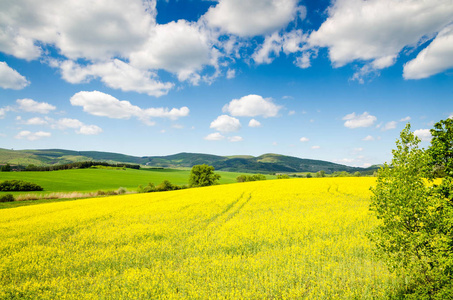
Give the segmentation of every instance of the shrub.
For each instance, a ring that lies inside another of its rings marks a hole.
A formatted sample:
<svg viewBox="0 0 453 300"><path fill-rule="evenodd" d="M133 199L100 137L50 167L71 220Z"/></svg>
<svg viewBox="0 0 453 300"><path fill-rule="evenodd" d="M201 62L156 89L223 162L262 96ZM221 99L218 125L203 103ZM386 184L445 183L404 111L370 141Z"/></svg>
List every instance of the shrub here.
<svg viewBox="0 0 453 300"><path fill-rule="evenodd" d="M254 175L241 175L236 178L237 182L244 182L257 181L266 180L266 176L261 174L256 174Z"/></svg>
<svg viewBox="0 0 453 300"><path fill-rule="evenodd" d="M286 174L280 174L282 175L277 175L277 179L289 179L290 177Z"/></svg>
<svg viewBox="0 0 453 300"><path fill-rule="evenodd" d="M0 197L0 202L13 202L15 199L13 195L11 194L6 194L1 196Z"/></svg>
<svg viewBox="0 0 453 300"><path fill-rule="evenodd" d="M155 192L156 190L156 188L154 184L152 183L148 183L148 185L144 187L140 185L137 190L139 194L140 193L146 193Z"/></svg>
<svg viewBox="0 0 453 300"><path fill-rule="evenodd" d="M43 189L42 187L34 183L22 181L23 180L7 180L0 183L0 191L42 191Z"/></svg>
<svg viewBox="0 0 453 300"><path fill-rule="evenodd" d="M127 189L123 187L121 187L117 190L117 194L120 195L125 194L127 193Z"/></svg>
<svg viewBox="0 0 453 300"><path fill-rule="evenodd" d="M161 191L169 191L178 189L180 188L174 185L169 181L168 180L164 180L163 182L156 186L155 190L160 192Z"/></svg>

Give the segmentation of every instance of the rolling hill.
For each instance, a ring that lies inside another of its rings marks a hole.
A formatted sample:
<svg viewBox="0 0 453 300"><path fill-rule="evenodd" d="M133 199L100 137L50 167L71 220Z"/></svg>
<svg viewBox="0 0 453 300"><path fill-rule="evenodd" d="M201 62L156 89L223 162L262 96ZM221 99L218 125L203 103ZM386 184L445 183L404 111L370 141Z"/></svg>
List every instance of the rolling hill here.
<svg viewBox="0 0 453 300"><path fill-rule="evenodd" d="M0 164L25 165L33 164L39 166L57 164L63 164L81 161L104 161L112 163L130 163L144 165L151 167L174 168L190 168L194 165L201 164L208 164L213 166L217 170L236 172L268 173L283 172L295 173L298 172L316 172L323 170L327 173L339 172L344 171L351 172L362 171L370 171L378 168L376 167L365 168L353 167L344 165L320 160L306 159L276 154L265 154L256 157L244 155L228 156L220 156L208 154L190 153L182 153L165 156L147 156L139 157L110 152L88 151L79 151L56 149L28 150L16 150L0 149Z"/></svg>

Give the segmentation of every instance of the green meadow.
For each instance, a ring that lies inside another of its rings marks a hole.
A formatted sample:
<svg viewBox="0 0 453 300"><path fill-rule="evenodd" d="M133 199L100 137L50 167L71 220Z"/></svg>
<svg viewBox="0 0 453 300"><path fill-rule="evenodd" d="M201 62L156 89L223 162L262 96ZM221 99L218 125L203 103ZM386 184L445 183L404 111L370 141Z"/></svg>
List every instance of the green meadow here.
<svg viewBox="0 0 453 300"><path fill-rule="evenodd" d="M93 192L101 190L105 191L116 190L121 187L125 188L129 191L135 191L139 185L145 186L149 183L159 184L164 180L168 180L172 183L178 185L187 185L188 181L190 170L165 169L142 169L138 170L132 169L99 168L91 168L89 169L76 169L55 171L39 172L0 172L0 181L9 180L22 180L32 182L42 186L44 190L41 192L9 192L16 196L22 194L47 194L59 192ZM221 174L219 184L227 184L236 182L236 177L243 173L225 172L220 171L215 173ZM272 179L276 177L268 175L267 179ZM7 192L0 192L1 195Z"/></svg>

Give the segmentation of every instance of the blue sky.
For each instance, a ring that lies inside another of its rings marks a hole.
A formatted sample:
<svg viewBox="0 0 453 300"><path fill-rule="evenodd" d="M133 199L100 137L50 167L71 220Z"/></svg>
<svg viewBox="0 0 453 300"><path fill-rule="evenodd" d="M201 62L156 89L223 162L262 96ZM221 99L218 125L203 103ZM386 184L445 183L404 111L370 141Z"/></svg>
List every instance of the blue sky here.
<svg viewBox="0 0 453 300"><path fill-rule="evenodd" d="M321 159L353 166L368 166L390 160L395 141L408 121L426 148L429 144L429 130L435 122L453 116L453 2L449 0L347 0L325 1L269 0L174 1L108 0L91 1L85 0L18 0L0 1L0 147L12 149L42 149L55 148L106 151L142 156L193 152L226 155L277 153L304 158Z"/></svg>

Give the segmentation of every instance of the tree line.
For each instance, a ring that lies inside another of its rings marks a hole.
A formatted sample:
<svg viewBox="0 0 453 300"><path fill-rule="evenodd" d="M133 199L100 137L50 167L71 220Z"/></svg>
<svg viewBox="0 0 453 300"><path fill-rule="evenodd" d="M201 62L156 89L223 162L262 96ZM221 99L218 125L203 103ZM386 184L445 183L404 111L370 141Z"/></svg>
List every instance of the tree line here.
<svg viewBox="0 0 453 300"><path fill-rule="evenodd" d="M44 166L38 166L31 164L21 170L24 171L53 171L60 170L77 169L81 169L90 168L96 166L112 167L125 168L136 169L140 169L140 165L135 164L119 163L114 164L105 162L93 161L85 161L81 162L77 162L58 165Z"/></svg>

